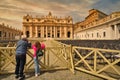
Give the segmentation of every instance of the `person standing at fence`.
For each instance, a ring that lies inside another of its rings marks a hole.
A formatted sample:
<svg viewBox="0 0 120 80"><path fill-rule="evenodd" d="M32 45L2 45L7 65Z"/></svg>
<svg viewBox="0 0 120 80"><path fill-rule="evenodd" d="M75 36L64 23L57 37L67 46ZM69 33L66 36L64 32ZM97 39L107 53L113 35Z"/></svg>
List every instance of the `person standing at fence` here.
<svg viewBox="0 0 120 80"><path fill-rule="evenodd" d="M40 75L40 71L38 58L37 53L38 50L41 49L41 45L39 41L36 41L35 44L32 45L32 47L34 51L33 55L34 59L35 71L35 75L36 77Z"/></svg>
<svg viewBox="0 0 120 80"><path fill-rule="evenodd" d="M23 70L24 72L24 66L26 62L26 54L28 47L31 47L31 43L28 43L28 41L25 35L22 35L21 40L18 41L16 47L16 58L15 56L16 61L16 65L15 72L16 76L15 77L16 79L19 78L19 80L23 80L25 77Z"/></svg>

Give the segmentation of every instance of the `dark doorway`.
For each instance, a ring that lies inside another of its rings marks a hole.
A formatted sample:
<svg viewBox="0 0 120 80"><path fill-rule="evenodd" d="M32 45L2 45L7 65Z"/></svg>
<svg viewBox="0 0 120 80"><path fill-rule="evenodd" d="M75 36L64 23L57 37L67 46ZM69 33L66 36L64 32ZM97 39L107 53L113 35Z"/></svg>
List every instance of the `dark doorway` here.
<svg viewBox="0 0 120 80"><path fill-rule="evenodd" d="M57 37L59 38L60 37L60 33L57 33Z"/></svg>
<svg viewBox="0 0 120 80"><path fill-rule="evenodd" d="M38 37L41 37L41 33L38 33Z"/></svg>
<svg viewBox="0 0 120 80"><path fill-rule="evenodd" d="M70 33L71 35L70 31L68 32L67 33L67 37L70 38Z"/></svg>
<svg viewBox="0 0 120 80"><path fill-rule="evenodd" d="M29 37L30 34L29 31L26 31L26 37Z"/></svg>

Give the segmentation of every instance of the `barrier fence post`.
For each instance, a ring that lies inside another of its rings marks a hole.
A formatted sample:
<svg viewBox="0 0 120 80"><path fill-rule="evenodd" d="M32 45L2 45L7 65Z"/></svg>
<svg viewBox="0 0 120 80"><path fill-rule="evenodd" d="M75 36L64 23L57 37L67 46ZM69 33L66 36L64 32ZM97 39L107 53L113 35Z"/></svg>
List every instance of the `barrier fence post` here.
<svg viewBox="0 0 120 80"><path fill-rule="evenodd" d="M70 59L71 67L70 69L74 75L75 72L74 69L73 56L73 49L71 44L70 47Z"/></svg>

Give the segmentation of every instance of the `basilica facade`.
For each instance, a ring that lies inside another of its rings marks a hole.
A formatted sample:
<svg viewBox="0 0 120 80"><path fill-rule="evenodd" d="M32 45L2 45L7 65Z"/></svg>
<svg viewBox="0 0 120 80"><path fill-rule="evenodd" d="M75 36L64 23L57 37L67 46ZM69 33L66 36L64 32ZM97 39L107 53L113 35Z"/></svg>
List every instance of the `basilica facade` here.
<svg viewBox="0 0 120 80"><path fill-rule="evenodd" d="M38 17L33 17L29 15L24 16L23 19L23 34L27 36L29 38L62 38L60 39L65 38L72 39L73 37L73 19L69 16L62 18L61 17L59 18L55 16L54 17L50 11L48 14L49 15Z"/></svg>

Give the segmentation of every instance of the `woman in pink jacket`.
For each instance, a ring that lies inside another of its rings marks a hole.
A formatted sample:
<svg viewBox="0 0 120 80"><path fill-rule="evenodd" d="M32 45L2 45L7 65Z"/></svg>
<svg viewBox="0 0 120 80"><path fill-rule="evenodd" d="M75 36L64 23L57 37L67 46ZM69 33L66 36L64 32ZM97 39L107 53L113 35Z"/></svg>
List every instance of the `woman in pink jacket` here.
<svg viewBox="0 0 120 80"><path fill-rule="evenodd" d="M36 77L40 75L40 71L38 58L37 53L36 55L37 50L41 48L41 45L39 41L36 41L34 45L32 45L32 47L34 51L33 57L34 59L35 71L35 75Z"/></svg>

